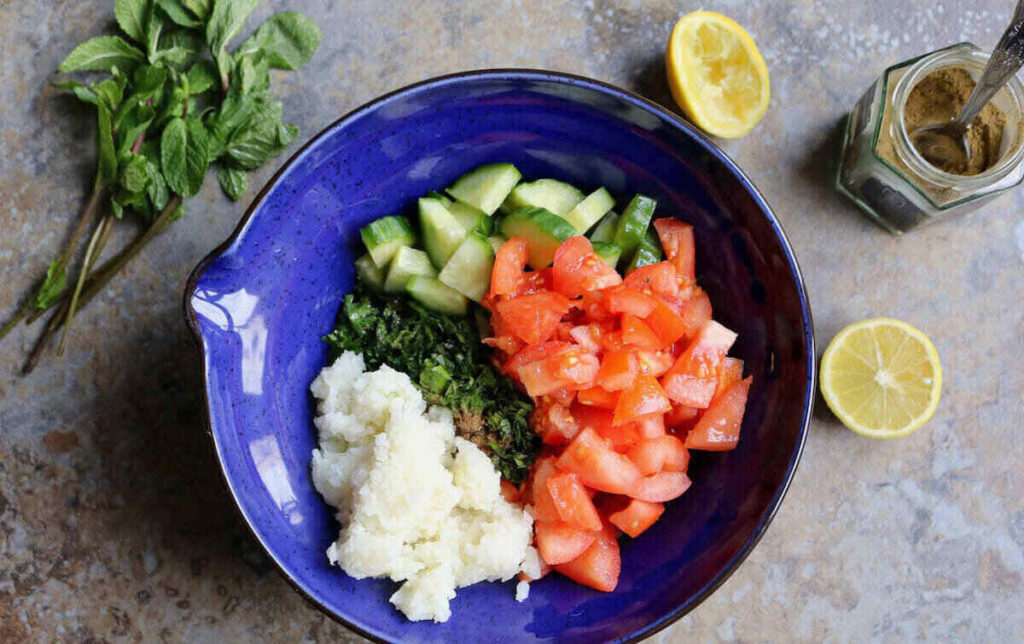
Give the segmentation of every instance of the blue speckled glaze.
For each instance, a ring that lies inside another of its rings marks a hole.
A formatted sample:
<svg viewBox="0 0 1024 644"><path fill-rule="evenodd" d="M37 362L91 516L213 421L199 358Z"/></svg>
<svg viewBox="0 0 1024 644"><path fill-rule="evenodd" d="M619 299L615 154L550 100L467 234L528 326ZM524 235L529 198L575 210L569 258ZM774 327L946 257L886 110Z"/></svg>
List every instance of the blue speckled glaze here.
<svg viewBox="0 0 1024 644"><path fill-rule="evenodd" d="M728 576L755 544L777 509L799 459L811 410L814 382L813 339L808 305L795 260L777 220L750 182L720 150L676 117L634 95L591 80L543 72L497 70L443 77L395 92L344 117L302 148L260 195L234 235L195 269L186 292L186 316L201 346L211 433L227 483L253 533L293 585L323 610L366 635L390 642L625 641L649 635L694 607ZM413 212L416 198L480 164L497 161L514 162L527 178L556 177L588 190L605 185L623 205L637 191L656 197L660 216L677 216L695 226L699 281L713 301L716 318L741 334L732 354L742 357L755 380L739 446L727 454L695 453L691 466L692 489L670 505L662 520L636 541L624 540L622 573L617 591L605 595L552 575L534 585L526 603L514 602L514 583L487 583L460 590L447 624L410 623L386 601L397 585L383 580L355 580L329 565L323 552L337 534L338 525L310 482L309 465L315 438L308 386L328 358L322 341L353 278L353 261L361 252L358 227L384 215Z"/></svg>

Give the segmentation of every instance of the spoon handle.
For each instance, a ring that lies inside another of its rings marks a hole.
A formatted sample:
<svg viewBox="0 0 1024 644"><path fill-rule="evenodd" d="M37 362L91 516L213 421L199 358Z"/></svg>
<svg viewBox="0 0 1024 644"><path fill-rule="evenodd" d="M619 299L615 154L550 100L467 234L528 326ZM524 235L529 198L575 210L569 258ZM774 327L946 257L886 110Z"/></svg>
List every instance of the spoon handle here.
<svg viewBox="0 0 1024 644"><path fill-rule="evenodd" d="M957 123L965 128L969 126L992 97L1024 64L1024 0L1019 0L1011 22L993 51L981 79L976 85L970 97L956 119Z"/></svg>

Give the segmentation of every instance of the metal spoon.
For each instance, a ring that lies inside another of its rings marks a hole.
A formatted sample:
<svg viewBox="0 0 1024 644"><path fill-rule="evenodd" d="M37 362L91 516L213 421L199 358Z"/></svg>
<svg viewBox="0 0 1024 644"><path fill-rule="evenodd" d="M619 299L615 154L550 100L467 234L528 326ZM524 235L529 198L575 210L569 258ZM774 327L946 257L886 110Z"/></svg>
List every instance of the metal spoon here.
<svg viewBox="0 0 1024 644"><path fill-rule="evenodd" d="M910 134L913 144L927 161L937 166L966 170L971 157L971 151L967 137L971 124L988 102L1024 64L1024 0L1019 0L1010 24L993 51L981 79L976 85L970 97L956 117L945 123L922 126Z"/></svg>

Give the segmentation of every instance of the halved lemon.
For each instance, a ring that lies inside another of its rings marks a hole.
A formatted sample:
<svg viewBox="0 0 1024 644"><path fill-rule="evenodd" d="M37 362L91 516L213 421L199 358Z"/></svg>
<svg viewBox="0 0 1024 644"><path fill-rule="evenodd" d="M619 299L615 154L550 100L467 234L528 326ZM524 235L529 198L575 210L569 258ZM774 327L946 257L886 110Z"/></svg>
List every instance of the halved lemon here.
<svg viewBox="0 0 1024 644"><path fill-rule="evenodd" d="M942 374L939 356L932 342L919 330L904 322L889 318L874 318L855 323L841 330L830 343L822 358L820 388L827 405L848 428L862 435L874 438L894 438L907 435L921 426L933 415L940 397Z"/></svg>
<svg viewBox="0 0 1024 644"><path fill-rule="evenodd" d="M684 112L697 126L718 137L737 138L746 134L758 123L768 108L770 93L769 75L763 59L750 35L736 21L713 11L696 11L682 17L674 26L667 49L666 64L668 81L673 97Z"/></svg>

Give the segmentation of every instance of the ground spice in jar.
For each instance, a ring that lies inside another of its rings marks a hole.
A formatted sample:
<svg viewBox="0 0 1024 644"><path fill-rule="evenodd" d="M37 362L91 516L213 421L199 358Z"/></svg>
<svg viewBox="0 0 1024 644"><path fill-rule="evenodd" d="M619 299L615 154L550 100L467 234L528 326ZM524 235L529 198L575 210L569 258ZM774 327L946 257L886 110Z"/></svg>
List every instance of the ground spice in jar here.
<svg viewBox="0 0 1024 644"><path fill-rule="evenodd" d="M956 117L970 96L976 83L964 68L948 67L936 71L922 79L911 91L904 106L904 120L908 133L922 126L945 123ZM976 175L995 165L998 160L1006 121L1006 115L993 104L989 102L975 119L967 133L967 139L971 154L966 168L956 164L943 164L936 167L946 172L963 175Z"/></svg>

